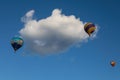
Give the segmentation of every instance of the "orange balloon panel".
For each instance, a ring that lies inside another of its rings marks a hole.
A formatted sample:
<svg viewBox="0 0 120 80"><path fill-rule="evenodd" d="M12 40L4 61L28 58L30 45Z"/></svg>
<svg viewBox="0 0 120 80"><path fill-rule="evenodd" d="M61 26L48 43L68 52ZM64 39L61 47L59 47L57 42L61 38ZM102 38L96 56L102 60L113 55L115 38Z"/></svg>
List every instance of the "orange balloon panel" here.
<svg viewBox="0 0 120 80"><path fill-rule="evenodd" d="M116 62L115 61L111 61L110 63L113 68L116 64Z"/></svg>

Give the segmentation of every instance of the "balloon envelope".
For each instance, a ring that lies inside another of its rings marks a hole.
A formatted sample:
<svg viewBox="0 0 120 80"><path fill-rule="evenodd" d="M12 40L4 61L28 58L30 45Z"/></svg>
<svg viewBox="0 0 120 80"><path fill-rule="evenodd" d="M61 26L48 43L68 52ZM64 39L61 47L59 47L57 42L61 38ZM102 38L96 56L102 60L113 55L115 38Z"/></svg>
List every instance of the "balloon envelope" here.
<svg viewBox="0 0 120 80"><path fill-rule="evenodd" d="M86 34L87 32L89 36L94 32L96 28L94 24L89 22L84 25L84 29L86 32Z"/></svg>
<svg viewBox="0 0 120 80"><path fill-rule="evenodd" d="M22 47L23 43L23 39L19 37L13 37L11 40L11 44L14 50L15 51Z"/></svg>
<svg viewBox="0 0 120 80"><path fill-rule="evenodd" d="M115 61L111 61L110 63L113 68L116 64L116 62Z"/></svg>

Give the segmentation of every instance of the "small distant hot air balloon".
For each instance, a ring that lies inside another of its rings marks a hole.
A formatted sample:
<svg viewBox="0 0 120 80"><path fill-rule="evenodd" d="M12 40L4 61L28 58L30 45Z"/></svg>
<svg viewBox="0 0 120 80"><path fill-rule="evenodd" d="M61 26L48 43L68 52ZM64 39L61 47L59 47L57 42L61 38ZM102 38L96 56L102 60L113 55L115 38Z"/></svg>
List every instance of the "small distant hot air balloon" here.
<svg viewBox="0 0 120 80"><path fill-rule="evenodd" d="M116 62L115 61L111 61L110 63L113 68L116 64Z"/></svg>
<svg viewBox="0 0 120 80"><path fill-rule="evenodd" d="M88 34L89 36L94 32L96 28L94 24L89 22L84 25L84 29Z"/></svg>
<svg viewBox="0 0 120 80"><path fill-rule="evenodd" d="M23 43L23 39L19 37L13 37L11 40L11 44L14 50L15 51L16 51L20 48L22 47Z"/></svg>

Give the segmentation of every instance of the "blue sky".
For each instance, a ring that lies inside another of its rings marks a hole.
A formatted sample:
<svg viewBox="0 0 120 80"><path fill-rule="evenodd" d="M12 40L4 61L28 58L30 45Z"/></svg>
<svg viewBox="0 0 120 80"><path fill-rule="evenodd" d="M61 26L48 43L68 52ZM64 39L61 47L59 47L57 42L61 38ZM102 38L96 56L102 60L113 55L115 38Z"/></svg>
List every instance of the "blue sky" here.
<svg viewBox="0 0 120 80"><path fill-rule="evenodd" d="M0 48L0 80L114 80L119 80L120 78L119 73L120 75L120 48L119 50L120 45L119 41L120 41L119 32L120 26L119 28L120 8L120 4L119 6L120 1L116 0L105 0L107 1L101 0L88 0L62 0L58 1L52 0L33 0L30 1L26 0L14 0L10 1L4 0L0 0L0 25L1 23L0 35L1 39L0 40L1 47ZM78 18L84 22L92 22L98 24L100 27L99 31L96 38L94 40L90 40L86 43L82 43L81 47L73 47L61 54L52 55L48 56L32 56L34 55L21 56L25 49L21 48L15 55L10 43L10 41L12 37L19 34L18 32L22 29L24 24L21 21L21 17L23 17L26 13L27 12L31 10L35 10L34 18L38 19L37 20L45 18L51 15L51 13L55 8L62 9L62 13L66 15L74 15ZM118 63L117 64L113 69L109 64L110 60L114 60Z"/></svg>

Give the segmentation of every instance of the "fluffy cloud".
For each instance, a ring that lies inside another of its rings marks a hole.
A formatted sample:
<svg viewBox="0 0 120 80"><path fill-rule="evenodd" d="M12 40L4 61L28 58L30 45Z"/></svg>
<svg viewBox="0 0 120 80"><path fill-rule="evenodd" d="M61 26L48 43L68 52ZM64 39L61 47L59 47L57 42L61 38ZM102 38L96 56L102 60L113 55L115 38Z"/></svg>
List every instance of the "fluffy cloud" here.
<svg viewBox="0 0 120 80"><path fill-rule="evenodd" d="M69 48L73 45L77 44L85 40L89 37L87 33L84 30L84 25L82 21L80 21L80 19L75 17L74 15L67 16L61 13L61 10L57 9L54 9L52 12L51 16L48 17L44 19L38 20L32 19L33 15L35 11L33 10L30 11L26 13L27 14L23 17L22 18L23 23L24 21L24 26L20 31L20 33L23 38L24 39L28 49L36 53L45 54L58 53L65 50Z"/></svg>

